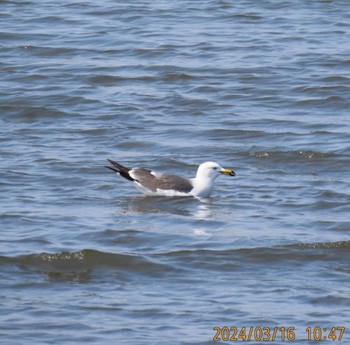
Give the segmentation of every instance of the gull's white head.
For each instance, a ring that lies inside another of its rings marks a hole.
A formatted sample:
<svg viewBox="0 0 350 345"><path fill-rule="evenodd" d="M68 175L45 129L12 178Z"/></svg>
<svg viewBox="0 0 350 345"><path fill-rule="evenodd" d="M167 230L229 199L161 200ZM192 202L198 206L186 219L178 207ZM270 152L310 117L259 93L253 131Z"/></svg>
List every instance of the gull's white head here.
<svg viewBox="0 0 350 345"><path fill-rule="evenodd" d="M218 163L214 162L205 162L200 165L198 169L196 178L205 179L215 180L215 178L221 174L232 176L236 176L233 170L229 169L225 169L221 167Z"/></svg>
<svg viewBox="0 0 350 345"><path fill-rule="evenodd" d="M233 170L223 168L218 164L214 162L207 162L201 164L198 168L196 178L192 180L194 187L192 191L192 195L199 198L204 198L209 197L212 192L214 181L218 175L222 174L232 176L236 176Z"/></svg>

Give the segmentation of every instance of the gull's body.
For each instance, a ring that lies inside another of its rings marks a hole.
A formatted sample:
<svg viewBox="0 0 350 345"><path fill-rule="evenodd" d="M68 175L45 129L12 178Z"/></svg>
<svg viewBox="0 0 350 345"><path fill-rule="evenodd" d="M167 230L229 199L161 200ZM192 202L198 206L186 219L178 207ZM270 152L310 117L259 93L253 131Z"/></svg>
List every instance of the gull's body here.
<svg viewBox="0 0 350 345"><path fill-rule="evenodd" d="M235 176L233 170L223 168L218 164L214 162L210 162L202 163L198 168L196 176L197 177L189 179L171 174L158 173L146 168L128 168L112 160L108 159L112 166L107 167L126 179L133 182L134 186L139 190L145 194L171 196L193 196L199 198L204 198L209 197L213 189L214 182L217 176L221 174Z"/></svg>

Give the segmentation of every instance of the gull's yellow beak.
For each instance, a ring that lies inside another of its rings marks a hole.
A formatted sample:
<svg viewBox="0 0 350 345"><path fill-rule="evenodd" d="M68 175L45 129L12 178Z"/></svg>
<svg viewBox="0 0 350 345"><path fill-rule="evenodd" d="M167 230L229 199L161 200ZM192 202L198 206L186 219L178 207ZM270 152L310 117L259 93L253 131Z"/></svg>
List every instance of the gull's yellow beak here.
<svg viewBox="0 0 350 345"><path fill-rule="evenodd" d="M234 176L236 175L234 171L230 169L224 169L219 172L224 175Z"/></svg>

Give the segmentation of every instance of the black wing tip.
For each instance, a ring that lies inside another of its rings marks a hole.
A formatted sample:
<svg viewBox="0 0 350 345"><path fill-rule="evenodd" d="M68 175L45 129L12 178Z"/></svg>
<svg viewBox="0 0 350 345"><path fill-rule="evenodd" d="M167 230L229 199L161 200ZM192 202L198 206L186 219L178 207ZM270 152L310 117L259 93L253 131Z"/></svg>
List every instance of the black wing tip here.
<svg viewBox="0 0 350 345"><path fill-rule="evenodd" d="M114 161L111 159L107 158L107 160L112 166L113 167L109 166L105 166L105 168L107 168L117 173L120 173L120 169L118 169L118 163Z"/></svg>
<svg viewBox="0 0 350 345"><path fill-rule="evenodd" d="M104 166L109 169L130 181L134 181L134 180L129 174L130 169L111 159L107 158L107 161L111 163L112 164L112 168L111 166Z"/></svg>
<svg viewBox="0 0 350 345"><path fill-rule="evenodd" d="M107 161L113 165L118 164L117 162L111 159L107 158Z"/></svg>
<svg viewBox="0 0 350 345"><path fill-rule="evenodd" d="M119 163L118 162L111 159L107 158L107 161L110 163L119 170L124 171L130 171L131 169L126 167L123 165Z"/></svg>
<svg viewBox="0 0 350 345"><path fill-rule="evenodd" d="M113 171L114 172L118 173L120 172L116 169L112 167L108 166L104 166L104 167Z"/></svg>

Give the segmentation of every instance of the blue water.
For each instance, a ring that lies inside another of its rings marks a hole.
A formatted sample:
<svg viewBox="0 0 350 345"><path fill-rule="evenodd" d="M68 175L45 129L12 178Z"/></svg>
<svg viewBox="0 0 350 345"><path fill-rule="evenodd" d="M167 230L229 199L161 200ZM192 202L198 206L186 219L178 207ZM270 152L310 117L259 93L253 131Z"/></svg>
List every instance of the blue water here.
<svg viewBox="0 0 350 345"><path fill-rule="evenodd" d="M122 3L111 1L28 1L0 1L0 124L0 188L2 197L0 203L0 340L5 344L183 344L240 343L244 341L214 341L215 327L255 327L279 327L275 338L264 343L285 344L280 327L294 327L295 340L289 343L310 344L306 327L321 327L325 343L333 343L329 333L335 326L337 343L347 344L350 339L349 189L350 129L349 121L350 97L350 11L347 1L164 1ZM127 181L105 169L108 157L130 166L146 166L158 171L193 177L200 163L213 160L237 173L236 177L218 177L211 199L202 201L189 198L144 197ZM248 344L262 344L253 337ZM341 326L347 329L340 340Z"/></svg>

